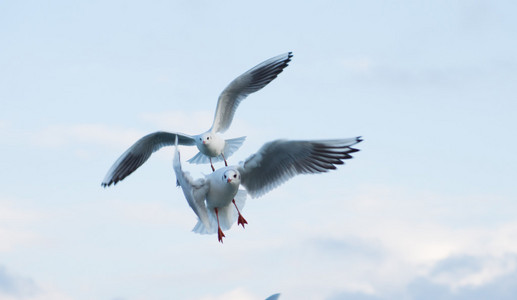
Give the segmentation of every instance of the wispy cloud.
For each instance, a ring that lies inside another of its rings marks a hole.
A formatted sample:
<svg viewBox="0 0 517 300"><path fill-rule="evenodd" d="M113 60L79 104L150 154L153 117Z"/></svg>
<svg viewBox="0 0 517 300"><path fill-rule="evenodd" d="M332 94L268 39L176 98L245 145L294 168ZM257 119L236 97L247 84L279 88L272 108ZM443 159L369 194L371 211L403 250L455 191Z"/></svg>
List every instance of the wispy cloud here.
<svg viewBox="0 0 517 300"><path fill-rule="evenodd" d="M0 122L0 135L16 145L24 145L28 144L32 146L54 149L56 148L71 147L77 156L87 158L91 157L92 148L90 146L115 148L124 150L145 135L159 130L184 133L188 135L199 134L209 129L212 124L213 118L213 112L202 111L190 113L179 111L167 111L169 112L141 114L140 119L153 125L156 130L147 131L104 124L56 124L31 132L22 130L7 122ZM261 132L257 128L250 126L244 121L238 118L233 122L237 124L230 130L231 137ZM186 147L181 149L183 157L189 158L198 152L196 147ZM169 154L166 159L171 159Z"/></svg>
<svg viewBox="0 0 517 300"><path fill-rule="evenodd" d="M114 200L109 202L109 204L112 208L120 213L119 217L131 222L139 222L147 224L173 224L176 226L183 228L187 231L191 230L195 224L196 220L194 213L186 215L186 214L176 211L173 207L167 206L160 202L137 202L139 203L115 200ZM189 207L185 199L185 208Z"/></svg>
<svg viewBox="0 0 517 300"><path fill-rule="evenodd" d="M435 299L458 300L483 300L487 299L510 300L514 299L517 292L517 272L514 271L482 285L477 285L473 286L469 285L455 288L451 288L449 285L438 283L431 279L424 277L418 277L408 285L407 289L408 299ZM393 299L395 298L383 297L378 299Z"/></svg>
<svg viewBox="0 0 517 300"><path fill-rule="evenodd" d="M32 279L12 274L8 272L5 266L0 265L0 295L3 294L7 296L19 298L24 298L34 296L39 290L36 285Z"/></svg>
<svg viewBox="0 0 517 300"><path fill-rule="evenodd" d="M340 188L326 195L324 205L309 203L300 199L317 199L321 190L302 190L303 195L284 193L271 193L266 200L275 203L275 210L266 211L272 227L264 230L264 237L254 232L262 241L271 241L265 245L270 256L275 256L286 265L292 264L302 269L311 269L314 276L293 274L289 281L281 283L287 296L293 292L296 297L319 290L321 294L311 294L312 297L324 298L341 293L359 293L367 299L396 299L395 294L404 290L418 278L424 278L429 282L451 290L486 286L517 271L517 243L514 238L517 234L517 223L509 219L493 216L491 211L481 211L489 201L494 211L498 211L503 207L512 208L511 200L491 195L467 195L457 196L427 191L384 186L369 186L351 193ZM281 229L275 220L280 220L285 212L299 217L282 222ZM275 230L281 235L290 234L277 241ZM289 282L297 282L297 287L291 286ZM290 202L298 205L282 205ZM470 265L469 260L478 263Z"/></svg>
<svg viewBox="0 0 517 300"><path fill-rule="evenodd" d="M30 228L34 223L43 218L42 214L17 208L13 205L14 201L0 199L0 252L12 251L18 247L24 245L29 245L41 242L42 238L35 233Z"/></svg>
<svg viewBox="0 0 517 300"><path fill-rule="evenodd" d="M165 131L179 132L192 135L203 133L211 127L213 122L215 107L215 100L214 103L214 111L198 111L194 112L172 111L168 111L157 113L144 113L139 118L144 121L148 122Z"/></svg>
<svg viewBox="0 0 517 300"><path fill-rule="evenodd" d="M95 144L109 146L129 145L134 142L143 135L143 132L136 130L109 126L102 124L73 124L69 125L53 125L34 133L31 140L37 145L47 147L61 147L65 145L84 144Z"/></svg>
<svg viewBox="0 0 517 300"><path fill-rule="evenodd" d="M489 256L487 257L466 255L458 256L453 256L437 262L429 274L429 280L433 282L447 287L454 291L467 287L477 287L486 285L507 275L514 273L517 269L517 253L500 256Z"/></svg>
<svg viewBox="0 0 517 300"><path fill-rule="evenodd" d="M39 284L31 278L16 274L7 269L5 265L0 265L0 298L4 300L70 300L73 299L49 284L47 287L46 285Z"/></svg>

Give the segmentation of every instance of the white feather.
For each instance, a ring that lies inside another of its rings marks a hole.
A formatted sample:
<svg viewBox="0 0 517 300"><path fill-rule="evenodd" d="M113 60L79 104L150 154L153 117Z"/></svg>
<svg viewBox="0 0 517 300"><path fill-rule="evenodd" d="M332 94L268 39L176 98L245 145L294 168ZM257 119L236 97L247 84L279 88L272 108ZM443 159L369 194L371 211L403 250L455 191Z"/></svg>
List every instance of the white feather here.
<svg viewBox="0 0 517 300"><path fill-rule="evenodd" d="M219 224L222 230L227 230L231 228L233 224L237 221L238 213L232 201L226 206L222 207L218 209L219 220ZM207 226L199 219L192 231L196 233L203 234L213 234L217 233L217 218L214 210L208 210L209 226ZM241 189L237 193L234 199L236 203L238 209L242 212L245 204L247 195L246 191Z"/></svg>

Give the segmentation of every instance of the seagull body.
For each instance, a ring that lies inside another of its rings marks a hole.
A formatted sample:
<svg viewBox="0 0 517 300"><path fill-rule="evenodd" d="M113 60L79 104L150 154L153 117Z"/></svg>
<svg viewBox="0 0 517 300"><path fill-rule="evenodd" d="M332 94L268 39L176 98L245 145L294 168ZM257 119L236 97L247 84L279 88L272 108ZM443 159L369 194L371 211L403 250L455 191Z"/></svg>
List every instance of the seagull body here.
<svg viewBox="0 0 517 300"><path fill-rule="evenodd" d="M218 233L218 239L221 243L224 236L223 230L229 229L237 219L239 225L247 224L241 213L247 194L254 198L261 196L275 188L296 175L326 172L336 168L336 165L344 164L343 160L353 158L350 154L360 150L350 147L362 141L360 137L346 139L330 140L298 141L277 140L267 143L257 152L236 166L229 166L223 167L203 178L195 180L190 177L189 173L182 170L179 152L177 146L173 165L178 184L182 189L187 201L198 217L198 221L193 231L197 233L207 234ZM240 185L245 187L246 191L239 189Z"/></svg>
<svg viewBox="0 0 517 300"><path fill-rule="evenodd" d="M219 133L223 133L229 128L238 105L250 94L263 88L278 76L288 64L292 57L292 51L284 54L271 58L259 64L233 80L223 91L219 96L212 127L204 133L197 135L189 135L181 133L159 131L146 135L140 139L121 155L109 170L102 183L104 187L117 183L129 175L146 162L153 153L165 146L173 146L177 138L179 145L190 146L196 145L199 151L189 162L199 164L210 163L213 171L216 171L212 163L223 160L227 166L226 158L232 155L244 143L245 137L224 140Z"/></svg>
<svg viewBox="0 0 517 300"><path fill-rule="evenodd" d="M237 175L231 168L227 167L223 167L214 172L207 177L208 185L210 187L206 195L207 209L212 209L218 207L223 207L229 205L232 199L234 198L238 191L240 182L240 178L232 178Z"/></svg>

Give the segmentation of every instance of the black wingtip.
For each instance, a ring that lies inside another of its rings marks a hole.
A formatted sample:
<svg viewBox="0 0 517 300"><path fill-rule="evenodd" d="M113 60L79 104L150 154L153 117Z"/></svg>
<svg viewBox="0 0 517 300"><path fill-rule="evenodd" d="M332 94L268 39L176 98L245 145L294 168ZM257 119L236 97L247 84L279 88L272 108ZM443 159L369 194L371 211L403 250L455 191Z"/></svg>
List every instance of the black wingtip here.
<svg viewBox="0 0 517 300"><path fill-rule="evenodd" d="M348 149L347 153L353 153L361 151L360 150L355 148L349 147L348 146L349 151Z"/></svg>
<svg viewBox="0 0 517 300"><path fill-rule="evenodd" d="M358 136L357 138L356 136L356 140L358 143L363 141L363 140L362 136Z"/></svg>
<svg viewBox="0 0 517 300"><path fill-rule="evenodd" d="M288 56L286 60L285 61L286 67L290 61L291 63L291 60L293 56L293 55L292 51L289 51L288 54Z"/></svg>
<svg viewBox="0 0 517 300"><path fill-rule="evenodd" d="M103 188L111 187L109 186L113 185L111 184L116 185L117 181L110 180L109 182L102 182L101 185Z"/></svg>

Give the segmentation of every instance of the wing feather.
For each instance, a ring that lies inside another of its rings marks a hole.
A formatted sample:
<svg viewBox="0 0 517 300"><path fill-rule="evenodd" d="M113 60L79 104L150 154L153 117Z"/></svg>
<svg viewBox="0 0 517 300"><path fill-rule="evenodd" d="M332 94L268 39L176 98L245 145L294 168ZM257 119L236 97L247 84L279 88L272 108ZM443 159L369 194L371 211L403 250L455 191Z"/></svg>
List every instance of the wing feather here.
<svg viewBox="0 0 517 300"><path fill-rule="evenodd" d="M245 99L248 95L257 91L264 87L277 77L289 63L292 57L292 51L284 54L276 56L261 63L249 70L232 81L223 91L219 97L213 124L211 130L215 132L225 132L230 126L236 110L241 101Z"/></svg>
<svg viewBox="0 0 517 300"><path fill-rule="evenodd" d="M174 145L177 136L179 145L195 145L195 139L191 136L179 133L160 132L156 132L147 135L141 138L122 154L112 166L105 177L101 185L105 187L115 184L122 180L133 172L148 160L153 153L165 146L169 146Z"/></svg>
<svg viewBox="0 0 517 300"><path fill-rule="evenodd" d="M208 215L208 211L205 202L206 195L209 189L209 182L202 178L195 180L191 177L189 173L182 171L180 159L180 154L176 146L174 161L173 162L173 166L176 176L178 184L182 189L186 199L189 205L198 217L200 222L205 226L206 230L211 231L210 219Z"/></svg>
<svg viewBox="0 0 517 300"><path fill-rule="evenodd" d="M344 164L343 160L353 158L350 154L360 150L350 147L362 141L361 137L356 137L347 139L333 140L295 141L277 140L266 144L256 153L251 156L238 167L241 174L241 183L252 197L258 197L270 191L296 175L305 174L326 172L330 170L336 169L336 165Z"/></svg>

